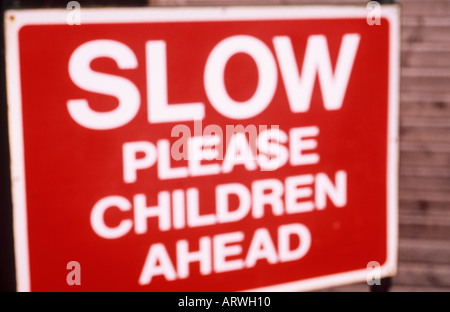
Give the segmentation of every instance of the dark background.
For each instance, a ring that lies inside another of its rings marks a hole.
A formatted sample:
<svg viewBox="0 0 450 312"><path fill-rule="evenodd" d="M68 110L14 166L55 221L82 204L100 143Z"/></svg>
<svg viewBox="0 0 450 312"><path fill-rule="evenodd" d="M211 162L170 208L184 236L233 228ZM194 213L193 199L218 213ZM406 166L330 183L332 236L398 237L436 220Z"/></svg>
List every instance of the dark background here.
<svg viewBox="0 0 450 312"><path fill-rule="evenodd" d="M48 7L55 8L66 8L68 1L57 0L53 1L23 0L8 0L3 2L1 9L1 14L0 49L1 53L0 58L0 66L1 70L0 75L0 171L0 291L5 292L11 292L16 291L13 238L12 215L11 188L8 128L7 112L5 59L4 34L4 11L8 9L35 8L44 8ZM79 2L84 6L134 6L147 5L147 0L113 0L103 1L95 0L93 1L85 0Z"/></svg>

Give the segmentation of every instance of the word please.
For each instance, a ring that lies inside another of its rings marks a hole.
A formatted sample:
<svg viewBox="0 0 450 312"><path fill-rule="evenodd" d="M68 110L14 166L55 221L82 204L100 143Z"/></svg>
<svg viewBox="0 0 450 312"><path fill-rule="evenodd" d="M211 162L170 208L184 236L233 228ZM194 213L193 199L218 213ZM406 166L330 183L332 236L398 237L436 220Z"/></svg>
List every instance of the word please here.
<svg viewBox="0 0 450 312"><path fill-rule="evenodd" d="M315 126L309 127L299 127L290 129L289 134L277 127L262 131L257 135L250 134L250 143L247 139L245 132L237 132L230 134L228 142L224 142L223 136L218 134L212 135L190 136L185 134L170 146L169 140L164 139L158 140L156 146L152 142L144 141L128 142L123 144L122 152L123 156L123 179L125 183L133 183L137 181L137 172L153 167L157 163L158 179L178 179L190 176L203 176L231 173L235 166L244 166L246 170L251 171L261 168L261 170L275 170L289 163L291 166L310 165L318 163L320 159L319 153L313 151L318 145L316 138L319 133L319 128ZM178 160L184 156L179 149L184 149L188 161L187 166L171 167L171 159ZM226 143L226 152L222 151L224 143ZM220 165L217 160L223 160Z"/></svg>

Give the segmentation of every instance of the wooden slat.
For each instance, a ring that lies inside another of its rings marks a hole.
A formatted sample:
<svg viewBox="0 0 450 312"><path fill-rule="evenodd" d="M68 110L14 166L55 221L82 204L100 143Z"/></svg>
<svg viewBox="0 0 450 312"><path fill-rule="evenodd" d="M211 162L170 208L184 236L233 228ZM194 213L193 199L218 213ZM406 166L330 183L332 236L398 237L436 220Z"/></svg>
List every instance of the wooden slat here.
<svg viewBox="0 0 450 312"><path fill-rule="evenodd" d="M425 142L421 142L417 141L413 142L406 142L400 141L400 150L403 151L420 151L430 153L436 152L437 153L450 153L450 147L448 144L444 144L427 141Z"/></svg>
<svg viewBox="0 0 450 312"><path fill-rule="evenodd" d="M450 155L447 153L432 152L416 151L400 151L400 161L403 165L416 166L444 167L450 166ZM445 181L447 188L450 180L446 179ZM443 179L442 177L438 179Z"/></svg>
<svg viewBox="0 0 450 312"><path fill-rule="evenodd" d="M440 116L434 117L435 118L423 117L414 117L402 116L400 120L401 122L401 126L403 127L407 127L430 128L439 128L443 130L444 131L449 131L450 129L450 124L448 118Z"/></svg>
<svg viewBox="0 0 450 312"><path fill-rule="evenodd" d="M402 211L400 211L400 216L399 221L401 225L416 225L433 226L437 226L448 227L450 231L450 214L448 213L439 214L439 215L434 214L430 214L412 215Z"/></svg>
<svg viewBox="0 0 450 312"><path fill-rule="evenodd" d="M415 239L443 240L447 240L450 234L450 226L432 225L433 226L422 224L411 224L399 223L399 229L400 237L404 238Z"/></svg>
<svg viewBox="0 0 450 312"><path fill-rule="evenodd" d="M412 90L413 91L410 90L406 91L401 89L401 95L400 97L402 102L413 102L417 101L435 103L442 102L446 103L450 103L450 90L441 90L443 91L437 93L435 92L423 92Z"/></svg>
<svg viewBox="0 0 450 312"><path fill-rule="evenodd" d="M423 177L421 178L415 178L401 179L400 189L405 191L414 190L428 190L433 191L431 190L442 191L449 191L450 178L440 177Z"/></svg>
<svg viewBox="0 0 450 312"><path fill-rule="evenodd" d="M401 55L401 62L403 69L408 68L421 68L425 67L432 68L437 68L442 70L450 68L450 50L445 51L403 51Z"/></svg>
<svg viewBox="0 0 450 312"><path fill-rule="evenodd" d="M418 77L404 76L401 80L401 88L402 92L448 92L450 84L450 77L434 77L436 76Z"/></svg>
<svg viewBox="0 0 450 312"><path fill-rule="evenodd" d="M403 142L412 141L416 142L420 141L429 142L440 142L443 144L450 144L450 128L434 127L422 127L400 126L400 138Z"/></svg>
<svg viewBox="0 0 450 312"><path fill-rule="evenodd" d="M423 199L408 200L400 199L399 220L400 250L405 249L411 253L416 253L405 258L400 258L401 261L407 261L407 258L422 257L424 253L423 250L432 249L450 254L450 242L448 238L450 234L450 200L438 201L436 196L435 199ZM412 241L417 241L416 250L411 250ZM446 261L450 262L449 256Z"/></svg>
<svg viewBox="0 0 450 312"><path fill-rule="evenodd" d="M403 26L401 30L401 40L404 42L450 42L450 26L426 26L419 25L415 26Z"/></svg>
<svg viewBox="0 0 450 312"><path fill-rule="evenodd" d="M400 208L404 214L408 213L414 215L422 215L433 214L437 215L442 214L450 214L450 206L448 202L443 202L432 200L434 201L429 201L407 200L400 200L399 202Z"/></svg>
<svg viewBox="0 0 450 312"><path fill-rule="evenodd" d="M420 78L448 78L450 77L450 73L449 68L443 67L445 68L439 67L430 67L426 68L422 67L416 68L418 67L413 67L411 68L402 68L401 71L401 77ZM449 89L448 88L448 84L446 89L445 90ZM450 28L449 31L450 33Z"/></svg>
<svg viewBox="0 0 450 312"><path fill-rule="evenodd" d="M400 186L399 197L400 199L411 200L411 199L418 200L430 200L443 201L450 202L450 192L447 190L435 190L437 189L430 190L426 190L422 189L418 190L408 190L402 189Z"/></svg>
<svg viewBox="0 0 450 312"><path fill-rule="evenodd" d="M424 1L418 0L414 1L408 0L397 0L398 3L402 4L402 17L414 16L443 17L448 16L450 9L450 2L446 0L434 1Z"/></svg>
<svg viewBox="0 0 450 312"><path fill-rule="evenodd" d="M401 103L400 109L401 121L402 121L409 117L418 117L422 119L435 117L444 119L449 124L450 112L450 102L430 102L419 102L421 101L413 102L409 102L405 101Z"/></svg>
<svg viewBox="0 0 450 312"><path fill-rule="evenodd" d="M450 217L450 203L448 202L431 201L423 200L399 200L399 217L402 223L405 224L408 222L408 218L412 216L418 218L430 218L434 221L434 218L444 216L444 219L448 220ZM405 218L405 220L402 219Z"/></svg>
<svg viewBox="0 0 450 312"><path fill-rule="evenodd" d="M409 166L402 164L400 164L400 178L405 177L422 177L426 176L431 177L435 176L436 177L450 177L450 168L442 167L420 166L421 167L413 166Z"/></svg>
<svg viewBox="0 0 450 312"><path fill-rule="evenodd" d="M422 52L445 52L450 51L450 42L402 42L401 50L403 51Z"/></svg>
<svg viewBox="0 0 450 312"><path fill-rule="evenodd" d="M421 286L431 286L437 288L450 288L450 265L427 264L407 263L403 263L399 268L399 275L396 277L395 282L396 285Z"/></svg>
<svg viewBox="0 0 450 312"><path fill-rule="evenodd" d="M404 16L401 20L401 24L403 27L407 27L411 26L416 27L422 26L423 27L435 27L444 26L442 27L450 26L450 21L448 18L444 17L426 16L421 15L419 16Z"/></svg>
<svg viewBox="0 0 450 312"><path fill-rule="evenodd" d="M415 239L405 239L401 238L399 242L399 251L398 258L401 264L406 263L427 263L446 264L450 265L450 242L447 240L437 240Z"/></svg>

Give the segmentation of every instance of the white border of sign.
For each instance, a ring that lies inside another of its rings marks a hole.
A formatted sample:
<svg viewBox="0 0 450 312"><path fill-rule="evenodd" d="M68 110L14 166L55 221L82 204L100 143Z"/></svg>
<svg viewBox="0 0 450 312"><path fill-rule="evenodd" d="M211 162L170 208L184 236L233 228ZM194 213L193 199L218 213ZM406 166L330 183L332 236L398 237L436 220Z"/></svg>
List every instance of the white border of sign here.
<svg viewBox="0 0 450 312"><path fill-rule="evenodd" d="M67 24L67 17L70 11L63 9L39 9L35 10L9 10L5 12L7 90L11 163L12 194L13 202L13 219L17 291L30 291L30 282L27 223L26 193L21 98L19 48L18 35L21 28L26 25L50 25ZM122 8L82 9L81 24L135 23L205 21L234 21L265 20L362 18L366 19L369 12L365 6L281 6L178 8ZM387 260L380 268L382 277L393 276L397 271L398 219L398 127L399 93L399 64L400 44L399 7L395 5L382 5L381 16L390 22L389 78L388 154L387 159L387 205L388 209L387 232ZM364 269L271 286L250 290L253 291L306 291L358 282L366 281L368 272Z"/></svg>

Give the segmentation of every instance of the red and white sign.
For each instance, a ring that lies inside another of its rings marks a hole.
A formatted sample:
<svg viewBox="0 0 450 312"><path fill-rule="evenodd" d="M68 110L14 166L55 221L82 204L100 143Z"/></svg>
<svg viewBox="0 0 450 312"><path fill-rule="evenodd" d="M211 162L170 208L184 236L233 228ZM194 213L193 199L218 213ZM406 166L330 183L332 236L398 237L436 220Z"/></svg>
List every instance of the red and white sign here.
<svg viewBox="0 0 450 312"><path fill-rule="evenodd" d="M183 291L308 290L367 280L367 263L380 263L379 276L390 276L396 273L397 227L398 68L399 38L398 9L394 6L382 7L380 25L368 25L366 7L286 7L147 9L81 9L81 25L69 25L67 10L9 11L6 16L7 68L17 279L19 291ZM74 284L68 280L77 274Z"/></svg>

